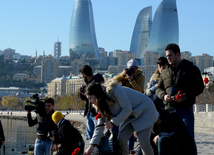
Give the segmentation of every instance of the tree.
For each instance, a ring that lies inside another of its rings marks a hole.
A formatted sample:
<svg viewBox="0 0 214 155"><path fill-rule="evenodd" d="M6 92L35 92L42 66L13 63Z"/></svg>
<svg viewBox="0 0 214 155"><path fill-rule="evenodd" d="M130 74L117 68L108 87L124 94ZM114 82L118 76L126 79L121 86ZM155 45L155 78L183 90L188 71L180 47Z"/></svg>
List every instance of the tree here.
<svg viewBox="0 0 214 155"><path fill-rule="evenodd" d="M2 99L2 105L8 107L9 108L10 107L14 109L16 109L16 107L20 101L21 100L17 97L10 95L8 96L4 96Z"/></svg>
<svg viewBox="0 0 214 155"><path fill-rule="evenodd" d="M76 110L80 109L84 109L85 105L84 101L80 99L78 95L78 92L72 96L71 103L71 108ZM79 103L78 100L78 98L79 99Z"/></svg>
<svg viewBox="0 0 214 155"><path fill-rule="evenodd" d="M71 105L70 102L72 97L71 96L66 94L67 95L62 95L59 101L58 105L60 110L62 110L71 109Z"/></svg>

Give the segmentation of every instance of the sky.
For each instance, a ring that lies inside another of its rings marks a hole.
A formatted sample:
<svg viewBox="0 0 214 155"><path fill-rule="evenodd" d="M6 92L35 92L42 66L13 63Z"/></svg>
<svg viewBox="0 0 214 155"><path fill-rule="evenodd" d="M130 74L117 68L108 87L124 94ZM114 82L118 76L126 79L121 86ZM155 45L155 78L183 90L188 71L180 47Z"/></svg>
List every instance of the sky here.
<svg viewBox="0 0 214 155"><path fill-rule="evenodd" d="M46 55L50 54L54 56L54 43L58 41L62 42L62 56L69 56L69 29L75 0L0 0L0 51L9 48L15 49L16 53L19 53L25 55L35 56L37 50L37 55L42 55L44 50ZM129 51L135 23L139 12L144 8L148 6L152 6L153 18L156 10L162 0L91 0L93 9L96 35L98 47L102 47L108 52L113 51L117 49ZM214 43L214 0L177 0L177 5L179 24L179 44L181 51L190 51L193 56L200 55L204 53L214 56L214 49L212 48Z"/></svg>

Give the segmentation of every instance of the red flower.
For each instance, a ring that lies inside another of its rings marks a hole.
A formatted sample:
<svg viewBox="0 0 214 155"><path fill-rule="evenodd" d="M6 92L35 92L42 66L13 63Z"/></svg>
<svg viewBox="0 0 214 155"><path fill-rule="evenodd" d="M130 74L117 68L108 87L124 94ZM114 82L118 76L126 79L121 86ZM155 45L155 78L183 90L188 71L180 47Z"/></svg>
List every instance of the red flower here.
<svg viewBox="0 0 214 155"><path fill-rule="evenodd" d="M183 98L183 95L181 90L179 90L177 95L174 97L177 99Z"/></svg>
<svg viewBox="0 0 214 155"><path fill-rule="evenodd" d="M76 155L80 154L80 148L76 148L74 151L74 153L73 151L71 155Z"/></svg>
<svg viewBox="0 0 214 155"><path fill-rule="evenodd" d="M209 80L208 78L204 78L204 83L207 84L208 84Z"/></svg>
<svg viewBox="0 0 214 155"><path fill-rule="evenodd" d="M98 118L100 118L102 116L99 112L96 116L96 120L98 120Z"/></svg>
<svg viewBox="0 0 214 155"><path fill-rule="evenodd" d="M182 94L182 93L181 89L179 92L178 90L178 94Z"/></svg>

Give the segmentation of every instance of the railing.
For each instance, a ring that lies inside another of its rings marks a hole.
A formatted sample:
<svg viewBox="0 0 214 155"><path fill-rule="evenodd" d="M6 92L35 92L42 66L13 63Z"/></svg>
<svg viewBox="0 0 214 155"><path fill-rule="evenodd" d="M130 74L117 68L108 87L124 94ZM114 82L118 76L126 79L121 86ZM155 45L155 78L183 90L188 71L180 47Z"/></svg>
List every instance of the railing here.
<svg viewBox="0 0 214 155"><path fill-rule="evenodd" d="M193 110L194 108L194 112L197 112L195 113L200 112L214 112L214 105L210 104L206 104L205 106L203 105L194 105Z"/></svg>

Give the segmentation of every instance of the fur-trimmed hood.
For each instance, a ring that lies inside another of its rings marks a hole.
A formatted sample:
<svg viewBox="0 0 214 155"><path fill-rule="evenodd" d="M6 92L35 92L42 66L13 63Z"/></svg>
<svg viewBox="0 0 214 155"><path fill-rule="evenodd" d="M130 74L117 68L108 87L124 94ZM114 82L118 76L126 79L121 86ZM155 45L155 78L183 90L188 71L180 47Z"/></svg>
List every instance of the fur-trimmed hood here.
<svg viewBox="0 0 214 155"><path fill-rule="evenodd" d="M160 80L160 74L158 68L154 73L152 77L152 80L156 81L156 82Z"/></svg>

